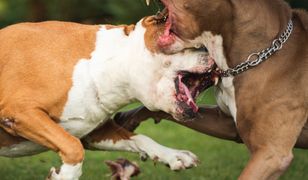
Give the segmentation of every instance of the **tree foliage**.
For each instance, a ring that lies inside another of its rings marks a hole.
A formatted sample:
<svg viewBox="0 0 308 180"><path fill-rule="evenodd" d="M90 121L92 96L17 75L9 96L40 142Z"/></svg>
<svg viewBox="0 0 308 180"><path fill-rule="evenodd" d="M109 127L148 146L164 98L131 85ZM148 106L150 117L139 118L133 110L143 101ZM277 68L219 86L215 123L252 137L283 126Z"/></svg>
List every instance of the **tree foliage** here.
<svg viewBox="0 0 308 180"><path fill-rule="evenodd" d="M0 28L17 22L32 21L57 20L80 22L85 23L103 24L104 23L113 23L117 24L122 23L133 23L145 15L156 13L160 7L158 2L152 3L151 7L147 7L145 4L145 0L0 0ZM299 7L308 9L308 0L288 0L293 7Z"/></svg>
<svg viewBox="0 0 308 180"><path fill-rule="evenodd" d="M154 3L151 7L147 7L144 0L0 0L0 25L1 27L18 22L31 21L57 20L87 23L95 23L99 24L108 23L131 23L136 21L145 15L155 13L158 8Z"/></svg>

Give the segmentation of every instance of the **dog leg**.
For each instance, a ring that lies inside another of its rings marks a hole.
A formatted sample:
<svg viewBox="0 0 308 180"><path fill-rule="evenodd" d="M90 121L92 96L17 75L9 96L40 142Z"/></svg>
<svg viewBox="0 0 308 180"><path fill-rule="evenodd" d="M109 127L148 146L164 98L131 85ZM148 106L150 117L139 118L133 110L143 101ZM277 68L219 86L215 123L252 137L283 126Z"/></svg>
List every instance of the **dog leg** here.
<svg viewBox="0 0 308 180"><path fill-rule="evenodd" d="M306 149L308 149L308 121L307 121L299 137L295 146L296 147Z"/></svg>
<svg viewBox="0 0 308 180"><path fill-rule="evenodd" d="M135 109L128 111L124 112L120 112L115 115L113 119L116 124L129 131L133 132L142 122L147 120L150 118L154 118L154 120L158 123L163 119L167 118L167 119L171 118L172 120L172 116L167 114L168 113L161 112L163 111L155 112L149 111L146 107L142 106Z"/></svg>
<svg viewBox="0 0 308 180"><path fill-rule="evenodd" d="M161 162L165 164L169 165L172 170L178 170L190 168L196 166L198 161L196 156L192 153L188 151L181 150L177 150L162 146L148 137L141 135L137 135L130 132L125 129L120 127L111 121L106 124L100 128L96 130L82 140L84 142L84 146L88 149L95 150L107 150L126 151L138 153L143 157L150 157L152 160Z"/></svg>
<svg viewBox="0 0 308 180"><path fill-rule="evenodd" d="M250 161L240 176L240 180L261 180L278 179L288 168L293 158L292 150L305 123L305 110L298 110L298 109L291 112L281 111L276 112L284 112L284 114L278 113L264 113L269 111L264 110L262 114L258 114L258 117L263 117L260 119L243 119L239 117L238 122L239 131L245 143L250 151L251 155ZM274 107L278 109L278 107Z"/></svg>
<svg viewBox="0 0 308 180"><path fill-rule="evenodd" d="M9 129L18 135L34 142L40 145L42 145L58 153L62 159L63 163L59 171L56 171L55 168L52 168L48 179L55 180L77 180L81 176L82 170L82 162L84 158L84 150L80 140L72 136L68 133L61 127L52 120L45 112L38 108L36 109L27 110L21 111L16 111L16 109L4 110L1 112L1 116L9 117L10 123L7 123L6 129Z"/></svg>
<svg viewBox="0 0 308 180"><path fill-rule="evenodd" d="M118 113L114 118L115 122L122 127L130 131L134 131L142 122L150 118L154 119L156 123L160 122L163 119L169 120L177 123L205 134L215 137L238 142L242 142L238 134L233 118L225 114L216 106L207 106L203 105L205 106L200 107L198 116L193 121L187 122L180 122L173 119L171 115L163 112L152 112L144 107L140 107L131 111Z"/></svg>
<svg viewBox="0 0 308 180"><path fill-rule="evenodd" d="M180 122L173 119L171 115L163 112L152 112L147 109L143 106L126 112L117 113L114 119L117 124L129 131L133 132L142 122L152 118L158 123L163 119L172 121L197 131L214 137L232 141L239 143L244 143L239 135L234 121L232 117L228 116L221 111L218 106L210 106L204 105L200 107L199 114L194 121L184 122ZM308 121L300 134L296 143L295 147L298 148L308 149Z"/></svg>

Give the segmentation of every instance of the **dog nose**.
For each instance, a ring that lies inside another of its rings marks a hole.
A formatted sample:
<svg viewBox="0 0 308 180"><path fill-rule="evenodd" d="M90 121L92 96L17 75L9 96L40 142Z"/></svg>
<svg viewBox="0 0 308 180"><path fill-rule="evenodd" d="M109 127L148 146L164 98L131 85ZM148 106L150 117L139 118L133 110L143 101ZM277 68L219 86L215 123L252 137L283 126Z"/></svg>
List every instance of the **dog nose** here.
<svg viewBox="0 0 308 180"><path fill-rule="evenodd" d="M194 112L192 108L185 108L184 110L184 114L183 114L185 119L192 119L196 117L196 113Z"/></svg>

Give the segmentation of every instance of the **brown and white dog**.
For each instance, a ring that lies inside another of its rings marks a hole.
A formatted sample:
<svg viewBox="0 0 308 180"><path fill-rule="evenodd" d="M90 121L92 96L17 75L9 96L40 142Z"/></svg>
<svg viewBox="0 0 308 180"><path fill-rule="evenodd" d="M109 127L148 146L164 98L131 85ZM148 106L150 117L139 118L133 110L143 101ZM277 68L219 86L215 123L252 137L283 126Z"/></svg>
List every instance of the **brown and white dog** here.
<svg viewBox="0 0 308 180"><path fill-rule="evenodd" d="M188 89L178 89L184 87L182 81L174 81L179 77L203 74L210 70L214 63L202 49L196 49L194 44L189 44L177 39L173 39L177 47L189 48L176 54L168 55L163 54L157 41L164 32L165 23L154 17L146 17L134 26L113 26L109 25L93 26L64 22L25 23L10 26L0 31L0 124L0 156L16 157L36 154L48 150L53 150L59 154L63 162L59 172L52 168L49 179L60 180L75 180L81 176L84 156L84 146L89 149L100 150L119 150L136 152L169 165L172 170L178 170L196 166L196 156L188 151L177 150L165 147L142 135L136 135L117 126L109 120L110 116L120 108L133 101L138 100L151 110L161 110L173 114L176 119L192 118L197 110L193 99L199 92L190 93ZM202 90L203 86L195 79L196 90Z"/></svg>
<svg viewBox="0 0 308 180"><path fill-rule="evenodd" d="M239 179L277 179L289 166L293 158L292 150L295 145L299 147L308 148L308 88L307 84L308 74L308 13L302 10L293 10L282 0L166 0L162 0L168 10L168 20L170 33L187 41L203 43L208 49L211 57L213 57L218 67L224 71L243 63L252 53L273 50L273 46L276 50L262 57L268 58L262 64L258 62L254 68L250 67L240 74L232 74L222 78L216 89L216 95L218 107L207 108L201 109L200 114L196 121L182 124L206 133L229 139L235 139L237 132L250 151L251 159ZM137 122L150 116L157 118L166 117L165 115L147 112L142 109L138 109L132 114L140 117L132 117ZM122 116L128 118L133 111ZM236 128L230 120L235 120ZM229 132L232 136L224 136ZM120 114L118 118L122 119Z"/></svg>

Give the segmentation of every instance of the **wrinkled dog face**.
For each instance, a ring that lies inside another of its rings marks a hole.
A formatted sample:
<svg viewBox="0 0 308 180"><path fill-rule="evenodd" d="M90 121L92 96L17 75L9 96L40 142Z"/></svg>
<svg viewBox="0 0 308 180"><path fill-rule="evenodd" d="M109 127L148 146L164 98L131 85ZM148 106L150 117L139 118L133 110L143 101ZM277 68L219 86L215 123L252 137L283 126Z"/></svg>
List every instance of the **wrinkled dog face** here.
<svg viewBox="0 0 308 180"><path fill-rule="evenodd" d="M170 45L182 46L182 50L175 54L166 54L165 50L166 46L160 44L161 38L166 38L165 29L167 23L161 22L157 22L154 17L149 17L144 19L141 23L138 23L136 29L143 29L144 35L144 41L147 54L143 56L144 58L137 63L138 69L133 81L137 99L141 101L145 106L151 110L162 110L173 115L176 120L185 120L194 118L198 110L198 108L195 102L197 97L208 85L204 79L207 78L212 71L214 65L214 61L208 58L208 54L202 46L189 44L177 38L171 39Z"/></svg>
<svg viewBox="0 0 308 180"><path fill-rule="evenodd" d="M170 31L182 39L191 40L201 35L205 30L214 34L220 34L224 27L226 23L231 22L232 16L232 4L231 0L160 0L166 8L166 14L171 25Z"/></svg>
<svg viewBox="0 0 308 180"><path fill-rule="evenodd" d="M162 107L165 112L172 114L175 119L180 120L186 120L194 118L198 111L198 107L196 104L196 99L199 94L204 90L205 90L207 85L203 78L205 78L211 73L214 62L212 59L208 59L208 54L203 51L197 51L185 50L184 52L171 55L156 55L155 59L160 61L163 67L156 70L156 74L154 74L154 79L157 80L154 84L157 86L153 88L157 91L152 94L156 96L155 107Z"/></svg>

